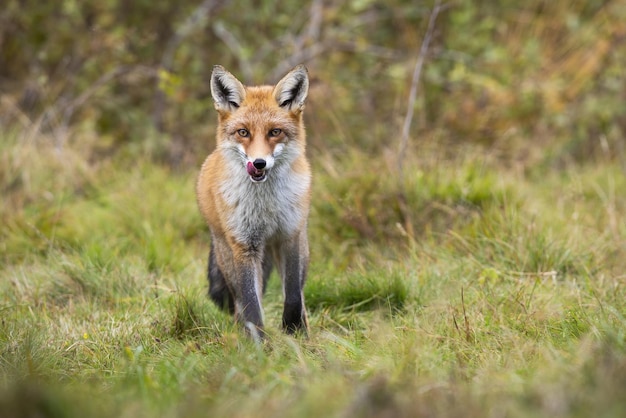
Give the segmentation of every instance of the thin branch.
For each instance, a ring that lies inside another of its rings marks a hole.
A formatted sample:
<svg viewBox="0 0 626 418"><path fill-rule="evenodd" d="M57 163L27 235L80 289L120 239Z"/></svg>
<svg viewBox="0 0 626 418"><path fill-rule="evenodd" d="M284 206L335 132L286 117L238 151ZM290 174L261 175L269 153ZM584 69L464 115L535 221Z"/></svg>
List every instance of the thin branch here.
<svg viewBox="0 0 626 418"><path fill-rule="evenodd" d="M313 0L309 12L308 24L294 43L296 51L303 48L308 41L316 41L320 39L323 13L323 0Z"/></svg>
<svg viewBox="0 0 626 418"><path fill-rule="evenodd" d="M239 68L243 76L244 85L253 81L253 71L252 66L249 60L245 55L244 48L242 45L233 33L229 31L223 23L218 21L213 26L213 31L217 37L221 39L237 59L239 64Z"/></svg>
<svg viewBox="0 0 626 418"><path fill-rule="evenodd" d="M211 14L224 4L224 0L204 0L185 20L176 30L165 46L163 54L160 63L160 68L168 72L172 70L176 51L185 38L186 38L199 29L205 27ZM155 90L153 116L153 122L156 128L160 131L164 131L163 113L166 106L166 99L165 94L158 86ZM156 83L161 82L157 76Z"/></svg>
<svg viewBox="0 0 626 418"><path fill-rule="evenodd" d="M278 63L271 72L268 78L270 80L277 80L281 77L297 64L301 63L305 63L311 60L315 57L327 51L327 46L323 43L315 43L307 47L299 50L286 59Z"/></svg>
<svg viewBox="0 0 626 418"><path fill-rule="evenodd" d="M313 43L309 46L295 52L288 58L278 63L271 72L268 80L277 80L294 66L300 63L305 63L312 60L316 57L330 51L338 51L371 55L381 59L390 60L398 58L400 54L391 49L375 45L359 45L355 42L346 42L334 40L328 40L326 41Z"/></svg>
<svg viewBox="0 0 626 418"><path fill-rule="evenodd" d="M398 157L398 168L401 180L403 177L403 166L404 158L408 144L409 134L413 117L418 85L421 75L421 73L434 31L436 19L439 13L444 7L441 5L440 0L437 0L430 16L425 36L422 42L418 57L417 58L413 73L407 107L407 111L402 128L401 139Z"/></svg>
<svg viewBox="0 0 626 418"><path fill-rule="evenodd" d="M437 17L439 13L443 8L439 0L436 0L435 6L431 12L425 36L422 42L413 73L408 101L407 110L402 129L398 155L398 181L399 189L397 199L398 207L404 224L404 228L409 238L409 242L413 244L414 231L409 209L408 202L404 188L404 178L403 165L408 143L410 129L413 117L418 84L420 79L422 69L434 31L435 23Z"/></svg>
<svg viewBox="0 0 626 418"><path fill-rule="evenodd" d="M140 65L134 66L128 66L124 65L115 68L105 73L101 76L86 89L67 103L69 100L59 100L55 103L49 106L36 120L31 122L31 127L33 132L39 132L42 125L46 125L50 127L55 138L55 146L58 151L62 150L66 141L71 120L75 113L101 89L110 83L114 80L131 73L136 73L144 75L148 77L156 77L156 72L152 68Z"/></svg>
<svg viewBox="0 0 626 418"><path fill-rule="evenodd" d="M313 0L310 7L308 17L308 24L303 27L300 33L293 42L293 52L290 56L278 63L270 73L272 80L276 80L295 65L306 62L326 50L325 46L320 44L319 40L321 36L323 20L324 0Z"/></svg>
<svg viewBox="0 0 626 418"><path fill-rule="evenodd" d="M167 71L171 71L175 52L184 39L199 29L206 25L209 17L215 10L221 6L224 1L222 0L205 0L194 10L176 30L173 36L168 41L165 47L163 55L161 59L161 67Z"/></svg>
<svg viewBox="0 0 626 418"><path fill-rule="evenodd" d="M137 70L146 71L152 75L156 74L151 68L139 66L135 67L127 66L123 65L115 68L109 71L101 76L78 96L69 103L64 110L63 114L64 124L69 126L69 120L73 115L77 108L81 107L85 102L103 86L107 84L114 79L133 71Z"/></svg>

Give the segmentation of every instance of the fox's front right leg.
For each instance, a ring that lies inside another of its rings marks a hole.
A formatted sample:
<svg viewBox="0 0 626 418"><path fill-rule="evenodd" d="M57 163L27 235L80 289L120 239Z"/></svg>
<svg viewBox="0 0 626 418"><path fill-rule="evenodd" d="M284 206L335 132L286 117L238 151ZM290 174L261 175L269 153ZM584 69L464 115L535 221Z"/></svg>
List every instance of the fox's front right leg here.
<svg viewBox="0 0 626 418"><path fill-rule="evenodd" d="M234 298L235 319L246 327L246 331L256 340L263 337L263 313L261 303L263 291L264 274L263 263L258 259L257 254L246 251L236 251L234 253L234 273L232 289Z"/></svg>
<svg viewBox="0 0 626 418"><path fill-rule="evenodd" d="M214 236L211 242L211 251L209 259L209 293L212 300L220 307L233 313L237 322L242 323L250 335L257 341L263 334L263 314L261 304L264 282L271 268L271 263L262 262L257 251L252 251L241 244L229 242L222 237Z"/></svg>
<svg viewBox="0 0 626 418"><path fill-rule="evenodd" d="M263 283L265 274L262 253L244 244L231 240L223 242L220 263L224 268L222 269L233 299L235 319L243 324L252 336L262 335L263 329L263 311L261 305L261 301L263 294ZM270 266L265 265L265 271Z"/></svg>

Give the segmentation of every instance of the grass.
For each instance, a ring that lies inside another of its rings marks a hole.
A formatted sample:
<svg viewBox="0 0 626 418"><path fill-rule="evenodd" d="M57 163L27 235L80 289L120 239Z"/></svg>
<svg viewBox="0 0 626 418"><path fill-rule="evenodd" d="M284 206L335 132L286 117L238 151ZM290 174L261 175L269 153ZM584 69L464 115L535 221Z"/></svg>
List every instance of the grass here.
<svg viewBox="0 0 626 418"><path fill-rule="evenodd" d="M313 157L316 175L310 233L312 264L306 291L311 329L309 339L288 337L280 332L281 294L277 278L273 279L264 302L269 338L263 347L254 346L234 323L208 301L205 275L208 234L197 211L192 188L197 167L172 171L141 156L88 163L79 149L69 147L61 152L6 134L2 142L0 260L0 416L96 417L295 416L393 416L546 417L623 416L626 412L626 334L625 247L626 180L617 162L572 165L557 171L545 170L521 174L477 153L457 158L424 156L409 163L404 191L413 232L405 230L395 182L391 169L382 162L360 174L358 155L341 161ZM341 165L346 175L337 175L331 165Z"/></svg>

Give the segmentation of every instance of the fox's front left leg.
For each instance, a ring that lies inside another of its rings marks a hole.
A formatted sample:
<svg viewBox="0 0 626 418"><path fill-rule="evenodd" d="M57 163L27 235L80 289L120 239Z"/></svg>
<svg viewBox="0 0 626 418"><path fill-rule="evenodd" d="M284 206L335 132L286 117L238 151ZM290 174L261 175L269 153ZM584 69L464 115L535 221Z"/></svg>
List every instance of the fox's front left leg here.
<svg viewBox="0 0 626 418"><path fill-rule="evenodd" d="M306 333L308 330L308 323L304 299L303 288L306 278L308 268L309 256L308 242L306 232L304 232L294 239L283 244L279 251L279 261L281 277L283 282L284 298L285 296L283 315L283 328L287 333L292 334L300 330Z"/></svg>

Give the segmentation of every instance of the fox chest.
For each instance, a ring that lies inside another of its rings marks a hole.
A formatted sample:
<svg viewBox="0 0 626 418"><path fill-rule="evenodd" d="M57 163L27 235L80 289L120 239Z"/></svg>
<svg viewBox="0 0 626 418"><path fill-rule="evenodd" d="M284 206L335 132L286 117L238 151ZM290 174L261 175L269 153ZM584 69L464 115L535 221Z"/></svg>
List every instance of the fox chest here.
<svg viewBox="0 0 626 418"><path fill-rule="evenodd" d="M231 232L236 240L242 243L255 244L256 241L263 241L284 236L292 236L302 225L308 213L308 209L304 203L307 198L309 183L308 177L296 176L288 182L280 179L268 179L265 183L255 184L246 178L242 181L231 181L223 183L221 189L227 207L226 220L227 230Z"/></svg>

